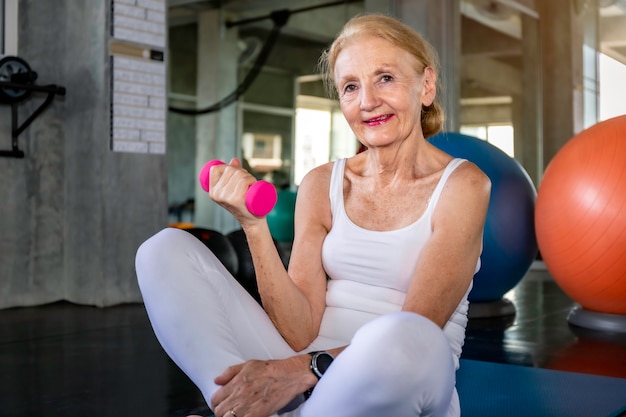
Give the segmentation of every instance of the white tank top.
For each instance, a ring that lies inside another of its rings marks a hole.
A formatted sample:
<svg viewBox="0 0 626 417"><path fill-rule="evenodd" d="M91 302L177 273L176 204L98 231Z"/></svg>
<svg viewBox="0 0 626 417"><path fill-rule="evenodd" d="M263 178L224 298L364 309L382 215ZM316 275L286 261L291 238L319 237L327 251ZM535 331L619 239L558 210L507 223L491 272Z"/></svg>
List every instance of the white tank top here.
<svg viewBox="0 0 626 417"><path fill-rule="evenodd" d="M373 231L362 228L352 222L345 213L343 193L345 158L334 162L330 182L330 201L332 216L332 226L324 241L322 249L322 261L329 278L326 297L326 309L323 317L319 336L313 344L325 348L348 344L355 332L366 322L383 314L400 311L417 263L424 246L432 234L432 216L440 195L449 176L465 159L455 158L448 164L434 190L423 215L411 225L393 231ZM444 329L451 345L457 367L465 335L468 305L467 295L471 289L471 283L464 297ZM479 261L476 270L481 266Z"/></svg>

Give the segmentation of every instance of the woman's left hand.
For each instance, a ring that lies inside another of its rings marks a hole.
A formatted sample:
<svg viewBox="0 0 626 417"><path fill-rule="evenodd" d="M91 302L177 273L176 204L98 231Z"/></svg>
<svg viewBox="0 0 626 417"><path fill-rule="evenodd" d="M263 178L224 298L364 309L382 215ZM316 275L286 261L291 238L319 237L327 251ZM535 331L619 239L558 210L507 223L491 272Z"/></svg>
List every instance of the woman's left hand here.
<svg viewBox="0 0 626 417"><path fill-rule="evenodd" d="M294 397L310 388L316 381L315 376L302 365L302 359L295 357L283 360L269 360L265 361L253 360L227 368L222 374L215 379L215 383L222 386L211 398L212 409L217 417L268 417L287 405Z"/></svg>

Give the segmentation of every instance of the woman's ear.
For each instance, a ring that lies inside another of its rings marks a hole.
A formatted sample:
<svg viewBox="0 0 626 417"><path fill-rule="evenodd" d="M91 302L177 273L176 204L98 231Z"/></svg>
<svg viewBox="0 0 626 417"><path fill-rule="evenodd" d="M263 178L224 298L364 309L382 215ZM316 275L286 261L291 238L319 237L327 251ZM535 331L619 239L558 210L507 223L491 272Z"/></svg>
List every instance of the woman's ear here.
<svg viewBox="0 0 626 417"><path fill-rule="evenodd" d="M437 76L435 70L431 67L425 67L422 77L422 104L427 107L431 105L434 101L436 96L436 90Z"/></svg>

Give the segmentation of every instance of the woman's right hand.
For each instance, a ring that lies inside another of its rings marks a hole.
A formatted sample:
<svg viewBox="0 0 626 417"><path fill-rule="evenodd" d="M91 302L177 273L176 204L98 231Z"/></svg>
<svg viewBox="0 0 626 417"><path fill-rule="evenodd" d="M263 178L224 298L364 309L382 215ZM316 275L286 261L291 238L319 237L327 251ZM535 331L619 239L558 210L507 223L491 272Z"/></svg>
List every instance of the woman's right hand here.
<svg viewBox="0 0 626 417"><path fill-rule="evenodd" d="M257 181L254 176L242 168L242 164L238 158L232 158L228 164L223 164L215 165L210 168L210 181L209 194L210 198L230 212L238 221L242 225L258 221L260 218L250 213L245 203L246 198L246 194L251 185Z"/></svg>

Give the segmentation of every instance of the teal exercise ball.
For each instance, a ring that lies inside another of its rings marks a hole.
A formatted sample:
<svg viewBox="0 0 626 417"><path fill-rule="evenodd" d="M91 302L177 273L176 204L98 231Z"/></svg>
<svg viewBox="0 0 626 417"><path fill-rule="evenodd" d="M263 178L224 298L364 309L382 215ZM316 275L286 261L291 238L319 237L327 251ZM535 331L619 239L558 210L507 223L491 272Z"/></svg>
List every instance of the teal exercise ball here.
<svg viewBox="0 0 626 417"><path fill-rule="evenodd" d="M292 242L294 238L294 217L296 197L297 193L289 189L279 190L276 205L270 213L268 213L266 217L271 234L274 239L280 242Z"/></svg>
<svg viewBox="0 0 626 417"><path fill-rule="evenodd" d="M430 143L454 157L467 159L477 165L491 180L491 194L484 231L480 271L475 275L473 288L469 295L469 300L475 302L486 302L500 300L504 294L516 286L527 273L538 254L538 248L534 224L534 211L537 192L535 187L524 168L513 158L485 140L457 133L441 133L428 139Z"/></svg>

